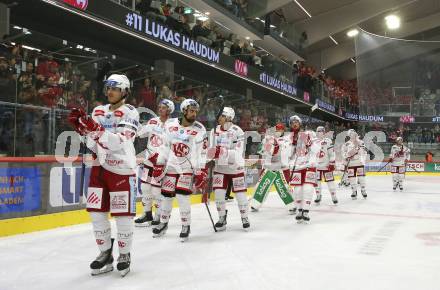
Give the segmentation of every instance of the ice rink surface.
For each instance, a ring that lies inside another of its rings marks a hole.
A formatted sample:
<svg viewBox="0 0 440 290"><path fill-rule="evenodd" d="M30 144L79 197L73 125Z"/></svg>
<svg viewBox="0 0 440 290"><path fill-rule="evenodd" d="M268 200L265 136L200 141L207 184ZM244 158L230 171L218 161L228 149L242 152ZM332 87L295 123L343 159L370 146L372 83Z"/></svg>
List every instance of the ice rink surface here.
<svg viewBox="0 0 440 290"><path fill-rule="evenodd" d="M236 202L228 203L229 213L227 231L214 234L204 205L193 205L192 233L188 242L182 244L177 237L180 231L178 210L174 208L167 235L158 239L152 239L151 228L135 228L131 272L123 279L116 271L96 277L90 277L89 263L99 254L94 241L90 224L81 225L10 237L0 239L0 257L3 264L0 268L0 290L23 289L67 290L72 289L224 289L346 289L355 290L372 289L376 290L409 289L440 290L440 176L407 176L404 192L393 192L391 188L391 176L383 176L367 177L368 200L351 200L349 189L338 190L339 205L333 206L325 188L322 205L312 207L310 225L296 224L294 217L289 215L276 194L271 194L259 213L250 213L251 229L248 233L242 230ZM211 201L211 210L216 221L217 215L214 205ZM118 253L115 248L114 255L116 260Z"/></svg>

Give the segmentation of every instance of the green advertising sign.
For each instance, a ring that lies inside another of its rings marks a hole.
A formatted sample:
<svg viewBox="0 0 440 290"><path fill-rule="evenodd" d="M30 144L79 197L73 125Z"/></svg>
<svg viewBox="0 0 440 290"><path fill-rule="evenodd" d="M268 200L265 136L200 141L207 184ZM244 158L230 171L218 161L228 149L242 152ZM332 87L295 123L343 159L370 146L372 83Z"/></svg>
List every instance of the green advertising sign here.
<svg viewBox="0 0 440 290"><path fill-rule="evenodd" d="M440 172L440 163L426 163L425 166L425 171L428 172Z"/></svg>

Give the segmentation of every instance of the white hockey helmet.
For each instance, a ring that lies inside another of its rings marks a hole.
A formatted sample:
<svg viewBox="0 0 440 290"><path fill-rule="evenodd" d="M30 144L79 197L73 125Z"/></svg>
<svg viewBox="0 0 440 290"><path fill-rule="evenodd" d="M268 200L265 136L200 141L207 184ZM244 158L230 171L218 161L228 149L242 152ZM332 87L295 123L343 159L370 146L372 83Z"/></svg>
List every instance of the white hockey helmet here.
<svg viewBox="0 0 440 290"><path fill-rule="evenodd" d="M167 99L162 99L159 103L159 105L164 105L168 107L169 113L170 114L172 114L173 113L175 109L175 105L174 104L171 100Z"/></svg>
<svg viewBox="0 0 440 290"><path fill-rule="evenodd" d="M106 92L108 90L106 89L110 87L115 88L120 88L122 93L124 91L128 93L130 88L130 82L126 75L120 74L113 74L109 76L109 77L104 83L104 88Z"/></svg>
<svg viewBox="0 0 440 290"><path fill-rule="evenodd" d="M296 121L299 122L300 126L302 124L302 120L299 116L295 115L291 116L289 119L289 123L290 125L294 122Z"/></svg>
<svg viewBox="0 0 440 290"><path fill-rule="evenodd" d="M317 134L319 132L325 133L325 127L321 126L318 126L316 129Z"/></svg>
<svg viewBox="0 0 440 290"><path fill-rule="evenodd" d="M195 100L191 99L185 99L181 104L181 111L183 112L187 110L189 106L190 107L194 107L197 110L199 110L200 106L199 105Z"/></svg>
<svg viewBox="0 0 440 290"><path fill-rule="evenodd" d="M397 144L401 143L400 144L403 143L403 138L399 136L399 137L396 138L396 143L399 143Z"/></svg>
<svg viewBox="0 0 440 290"><path fill-rule="evenodd" d="M224 107L222 113L220 114L224 116L231 121L234 119L235 115L235 110L234 112L233 108L229 107Z"/></svg>
<svg viewBox="0 0 440 290"><path fill-rule="evenodd" d="M358 136L357 132L353 129L349 129L347 132L347 135L351 138L357 138Z"/></svg>

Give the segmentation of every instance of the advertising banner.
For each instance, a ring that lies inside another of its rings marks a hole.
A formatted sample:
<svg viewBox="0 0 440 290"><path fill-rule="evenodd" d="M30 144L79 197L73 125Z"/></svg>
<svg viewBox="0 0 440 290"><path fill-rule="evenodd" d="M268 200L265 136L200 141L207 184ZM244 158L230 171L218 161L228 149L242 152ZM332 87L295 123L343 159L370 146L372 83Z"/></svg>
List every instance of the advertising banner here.
<svg viewBox="0 0 440 290"><path fill-rule="evenodd" d="M0 168L0 214L32 211L40 209L41 205L41 190L40 186L41 180L41 176L39 168L35 167L29 168Z"/></svg>
<svg viewBox="0 0 440 290"><path fill-rule="evenodd" d="M425 171L428 172L440 172L440 163L426 163L425 166Z"/></svg>
<svg viewBox="0 0 440 290"><path fill-rule="evenodd" d="M424 172L425 170L425 163L423 162L408 162L406 165L406 171L411 172Z"/></svg>
<svg viewBox="0 0 440 290"><path fill-rule="evenodd" d="M80 203L81 185L81 167L52 167L50 173L49 203L53 207L60 207L65 206L76 205ZM89 183L90 169L86 167L84 178L84 188L86 189ZM82 192L86 193L87 189Z"/></svg>

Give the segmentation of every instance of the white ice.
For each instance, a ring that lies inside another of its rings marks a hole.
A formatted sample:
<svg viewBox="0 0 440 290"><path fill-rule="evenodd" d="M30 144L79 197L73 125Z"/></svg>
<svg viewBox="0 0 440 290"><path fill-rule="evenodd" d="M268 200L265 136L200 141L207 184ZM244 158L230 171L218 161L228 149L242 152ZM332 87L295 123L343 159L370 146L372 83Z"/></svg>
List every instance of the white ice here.
<svg viewBox="0 0 440 290"><path fill-rule="evenodd" d="M334 207L325 189L321 206L312 206L310 225L296 224L294 217L289 215L276 194L271 194L259 213L250 213L251 231L243 232L235 202L228 203L229 215L227 232L213 233L205 207L201 205L193 206L192 234L188 243L181 243L178 238L180 230L178 210L174 209L168 232L163 238L152 239L151 229L135 228L131 273L122 279L116 271L97 277L90 277L89 263L99 254L92 235L91 225L87 224L4 238L0 239L0 290L23 289L67 290L72 289L308 289L346 289L355 290L372 289L376 290L411 289L440 290L440 177L407 176L404 192L392 192L389 176L367 177L368 187L368 199L351 200L349 191L345 189L338 192L340 204ZM216 220L215 206L211 202L211 210ZM116 259L118 254L116 249L114 253Z"/></svg>

